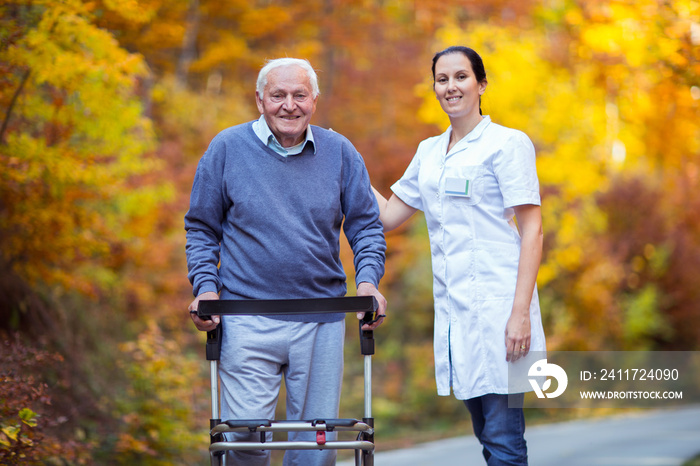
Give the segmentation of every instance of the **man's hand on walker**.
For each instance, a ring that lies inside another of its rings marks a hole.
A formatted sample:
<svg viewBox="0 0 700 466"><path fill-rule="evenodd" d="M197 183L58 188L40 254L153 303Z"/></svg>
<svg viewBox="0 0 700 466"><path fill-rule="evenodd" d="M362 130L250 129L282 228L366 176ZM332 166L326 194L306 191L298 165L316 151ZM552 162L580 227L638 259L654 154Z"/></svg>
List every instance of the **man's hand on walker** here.
<svg viewBox="0 0 700 466"><path fill-rule="evenodd" d="M220 316L211 316L211 320L204 320L200 319L196 312L197 312L199 301L204 300L218 300L219 298L218 294L213 292L205 292L196 297L188 307L191 318L197 329L201 331L210 331L214 330L220 321Z"/></svg>
<svg viewBox="0 0 700 466"><path fill-rule="evenodd" d="M361 328L364 330L373 330L383 323L386 314L387 302L383 295L379 292L375 286L367 282L361 282L357 289L357 296L374 296L378 303L377 316L380 316L377 321L371 324L366 324ZM361 312L357 314L358 320L362 320L365 314Z"/></svg>

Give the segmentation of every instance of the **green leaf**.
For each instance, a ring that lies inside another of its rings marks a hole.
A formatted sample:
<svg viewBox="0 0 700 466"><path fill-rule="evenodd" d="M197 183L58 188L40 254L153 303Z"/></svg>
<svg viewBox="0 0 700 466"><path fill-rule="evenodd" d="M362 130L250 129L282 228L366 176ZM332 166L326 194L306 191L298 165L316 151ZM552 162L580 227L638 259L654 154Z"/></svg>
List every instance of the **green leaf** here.
<svg viewBox="0 0 700 466"><path fill-rule="evenodd" d="M36 427L37 423L36 418L38 414L27 408L22 408L19 413L19 416L23 423L31 427Z"/></svg>

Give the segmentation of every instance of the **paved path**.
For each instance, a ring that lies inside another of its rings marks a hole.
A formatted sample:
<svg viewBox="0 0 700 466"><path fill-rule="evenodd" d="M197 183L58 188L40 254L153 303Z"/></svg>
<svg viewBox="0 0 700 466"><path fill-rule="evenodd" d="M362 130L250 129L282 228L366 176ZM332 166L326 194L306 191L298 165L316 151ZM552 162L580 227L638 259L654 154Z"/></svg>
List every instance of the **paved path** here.
<svg viewBox="0 0 700 466"><path fill-rule="evenodd" d="M574 421L529 427L526 432L531 466L677 466L700 452L700 405L693 405L686 408L671 410L647 410L603 418ZM485 466L478 441L472 436L468 436L431 442L396 451L380 452L375 455L375 466ZM354 466L354 461L339 462L338 466Z"/></svg>

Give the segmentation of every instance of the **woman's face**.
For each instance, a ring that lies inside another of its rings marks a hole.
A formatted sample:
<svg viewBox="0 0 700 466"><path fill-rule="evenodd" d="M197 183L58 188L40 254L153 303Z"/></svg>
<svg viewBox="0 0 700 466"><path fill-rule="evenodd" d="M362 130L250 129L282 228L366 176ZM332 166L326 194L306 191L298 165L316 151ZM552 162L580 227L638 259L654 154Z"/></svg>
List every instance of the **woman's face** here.
<svg viewBox="0 0 700 466"><path fill-rule="evenodd" d="M479 115L479 98L485 91L487 83L484 79L480 84L474 74L470 60L463 53L450 53L439 58L435 66L435 79L434 90L442 108L450 117L460 117L464 116L471 117Z"/></svg>

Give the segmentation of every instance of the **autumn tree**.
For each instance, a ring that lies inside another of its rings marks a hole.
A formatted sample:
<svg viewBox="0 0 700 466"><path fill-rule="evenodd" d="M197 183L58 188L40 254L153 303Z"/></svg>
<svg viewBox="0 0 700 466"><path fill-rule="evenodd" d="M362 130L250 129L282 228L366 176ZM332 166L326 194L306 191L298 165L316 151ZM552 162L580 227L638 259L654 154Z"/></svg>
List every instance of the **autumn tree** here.
<svg viewBox="0 0 700 466"><path fill-rule="evenodd" d="M15 275L30 285L40 283L93 294L113 283L114 273L130 254L126 251L149 211L170 189L167 184L135 185L136 177L156 169L158 162L146 154L153 148L153 127L143 116L135 85L148 73L141 58L122 49L112 36L92 25L90 13L82 2L48 2L12 3L4 6L3 26L9 33L3 42L0 58L4 71L1 99L4 109L0 148L2 168L0 225L4 275Z"/></svg>
<svg viewBox="0 0 700 466"><path fill-rule="evenodd" d="M158 226L152 212L171 195L172 187L155 176L161 165L151 154L155 141L152 123L144 116L138 87L149 75L141 56L124 50L110 33L95 26L89 5L80 1L22 1L2 4L2 41L0 49L2 125L0 131L0 274L2 331L21 329L33 344L59 351L66 360L52 379L38 379L36 384L50 382L46 389L56 405L65 408L69 426L89 422L86 410L101 417L93 390L102 384L77 384L73 380L94 380L99 355L108 350L110 338L120 338L113 332L134 288L125 272L141 253L151 249L143 240ZM128 11L129 2L111 2L115 10ZM69 437L75 432L63 426L60 435Z"/></svg>

